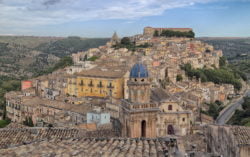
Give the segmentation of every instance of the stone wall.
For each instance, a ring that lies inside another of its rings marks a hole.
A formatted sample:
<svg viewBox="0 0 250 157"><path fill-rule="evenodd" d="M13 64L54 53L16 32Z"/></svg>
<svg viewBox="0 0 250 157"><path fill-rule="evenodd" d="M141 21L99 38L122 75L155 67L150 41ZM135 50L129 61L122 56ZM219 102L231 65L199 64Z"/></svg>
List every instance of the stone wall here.
<svg viewBox="0 0 250 157"><path fill-rule="evenodd" d="M237 145L237 142L230 130L230 127L224 126L223 126L208 125L204 127L205 134L206 136L207 148L208 152L211 152L216 154L221 155L224 157L240 157L239 148Z"/></svg>

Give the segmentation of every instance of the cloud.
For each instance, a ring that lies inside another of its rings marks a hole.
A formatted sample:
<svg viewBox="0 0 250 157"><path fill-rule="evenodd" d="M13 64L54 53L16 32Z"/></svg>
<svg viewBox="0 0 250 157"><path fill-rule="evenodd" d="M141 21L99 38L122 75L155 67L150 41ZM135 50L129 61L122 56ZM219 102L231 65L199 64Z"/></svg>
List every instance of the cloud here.
<svg viewBox="0 0 250 157"><path fill-rule="evenodd" d="M51 5L56 5L54 4L60 3L61 0L45 0L43 3L43 5L47 6L47 7Z"/></svg>
<svg viewBox="0 0 250 157"><path fill-rule="evenodd" d="M75 21L101 20L110 19L121 19L132 20L138 18L149 16L161 15L165 11L169 9L184 7L193 5L199 3L207 3L216 0L124 0L59 0L0 0L0 24L2 28L15 27L25 28L46 25L51 25Z"/></svg>

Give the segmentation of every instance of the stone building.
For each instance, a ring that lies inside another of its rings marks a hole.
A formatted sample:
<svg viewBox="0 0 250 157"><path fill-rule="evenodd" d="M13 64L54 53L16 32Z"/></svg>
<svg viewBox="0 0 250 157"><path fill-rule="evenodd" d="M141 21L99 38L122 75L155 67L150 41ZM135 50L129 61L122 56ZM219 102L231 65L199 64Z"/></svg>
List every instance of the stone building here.
<svg viewBox="0 0 250 157"><path fill-rule="evenodd" d="M153 37L155 31L158 31L159 34L163 33L162 32L162 31L167 30L175 31L184 32L188 32L193 30L190 28L159 28L145 27L144 30L143 34L144 36Z"/></svg>
<svg viewBox="0 0 250 157"><path fill-rule="evenodd" d="M66 90L68 95L79 97L98 97L102 98L109 97L118 98L116 99L124 98L124 92L126 84L124 80L124 78L128 70L124 67L119 67L105 66L107 67L101 66L103 67L96 67L89 70L85 70L72 76L68 77L68 81Z"/></svg>
<svg viewBox="0 0 250 157"><path fill-rule="evenodd" d="M145 65L138 63L133 66L130 72L130 78L128 82L129 94L129 99L123 100L121 104L121 109L120 120L122 124L122 136L131 137L151 137L149 138L160 137L170 135L185 135L189 133L191 120L191 112L184 110L179 101L175 101L164 99L152 99L151 88L151 84L149 76L148 71ZM165 91L161 90L160 93L156 93L157 96L161 97L160 94Z"/></svg>
<svg viewBox="0 0 250 157"><path fill-rule="evenodd" d="M120 40L116 32L115 31L111 39L106 45L109 47L111 47L119 43L120 41Z"/></svg>
<svg viewBox="0 0 250 157"><path fill-rule="evenodd" d="M150 102L150 82L149 80L147 68L142 64L135 64L132 68L130 72L130 78L128 82L129 92L129 99L124 101L122 105L123 107L124 116L120 117L123 119L123 123L124 127L122 132L123 136L134 137L152 137L150 138L156 137L156 123L157 113L158 109L156 105Z"/></svg>

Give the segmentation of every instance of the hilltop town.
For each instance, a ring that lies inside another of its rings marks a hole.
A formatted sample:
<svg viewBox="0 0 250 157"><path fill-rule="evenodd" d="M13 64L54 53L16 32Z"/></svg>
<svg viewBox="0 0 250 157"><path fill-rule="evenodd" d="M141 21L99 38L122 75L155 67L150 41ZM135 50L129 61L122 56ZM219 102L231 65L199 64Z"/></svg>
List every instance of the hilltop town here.
<svg viewBox="0 0 250 157"><path fill-rule="evenodd" d="M9 131L9 142L0 142L0 148L7 148L0 152L3 155L19 154L19 146L26 142L39 146L39 151L30 145L24 146L20 149L28 149L34 155L42 155L38 152L53 146L58 149L56 154L60 155L62 149L68 142L75 146L66 153L73 154L78 150L86 148L82 155L90 151L91 156L106 156L115 155L125 156L129 154L133 156L159 156L180 156L185 154L189 156L213 156L218 155L243 157L249 152L250 136L250 129L246 127L226 126L219 126L214 122L220 111L233 99L244 92L246 86L243 78L234 76L232 71L227 71L226 66L223 70L219 69L226 64L221 50L217 50L212 46L195 38L195 34L191 28L159 28L145 27L142 34L121 38L115 32L109 42L102 46L85 51L72 54L73 65L55 71L50 74L22 81L22 91L12 91L5 94L6 102L6 116L13 122L10 127L0 130L0 137L5 137ZM223 147L217 148L221 144L228 144L232 150ZM245 132L246 139L239 133ZM75 142L71 138L80 138ZM214 138L215 133L220 139ZM30 128L22 124L35 127ZM229 142L236 138L236 142ZM211 106L219 108L214 110ZM62 140L64 134L67 138ZM16 147L10 149L10 145Z"/></svg>

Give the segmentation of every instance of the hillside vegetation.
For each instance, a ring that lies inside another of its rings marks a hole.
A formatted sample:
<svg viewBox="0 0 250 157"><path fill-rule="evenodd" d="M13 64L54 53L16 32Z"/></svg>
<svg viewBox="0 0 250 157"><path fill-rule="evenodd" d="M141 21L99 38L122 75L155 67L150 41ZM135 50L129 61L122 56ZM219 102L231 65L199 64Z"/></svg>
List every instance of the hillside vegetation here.
<svg viewBox="0 0 250 157"><path fill-rule="evenodd" d="M235 114L233 116L229 121L228 124L235 125L239 125L250 126L250 97L246 97L245 96L244 101L242 105L242 110L236 110Z"/></svg>
<svg viewBox="0 0 250 157"><path fill-rule="evenodd" d="M35 76L39 74L43 71L54 66L62 57L70 55L79 51L84 51L90 48L94 48L105 44L109 39L91 39L76 37L61 38L51 37L27 37L23 36L19 37L9 36L0 36L0 76L6 76L15 78L24 77L30 77Z"/></svg>
<svg viewBox="0 0 250 157"><path fill-rule="evenodd" d="M241 60L245 60L250 59L250 38L197 38L199 39L206 42L207 43L213 45L215 49L219 49L223 51L224 56L228 59L229 62L237 62Z"/></svg>
<svg viewBox="0 0 250 157"><path fill-rule="evenodd" d="M214 38L210 37L212 38L197 38L199 39L206 42L207 43L213 45L215 49L219 49L223 51L223 54L227 59L230 64L240 71L246 74L248 78L249 81L250 77L250 38Z"/></svg>
<svg viewBox="0 0 250 157"><path fill-rule="evenodd" d="M188 77L191 78L195 77L197 79L201 79L202 82L212 82L216 84L230 84L234 85L234 88L238 90L239 90L242 88L241 79L246 80L246 75L235 68L230 65L229 65L222 63L224 61L220 61L220 63L223 65L220 65L220 68L209 69L207 68L196 69L192 68L191 64L186 64L181 66L181 69L183 69ZM219 59L222 60L223 60L223 58Z"/></svg>

